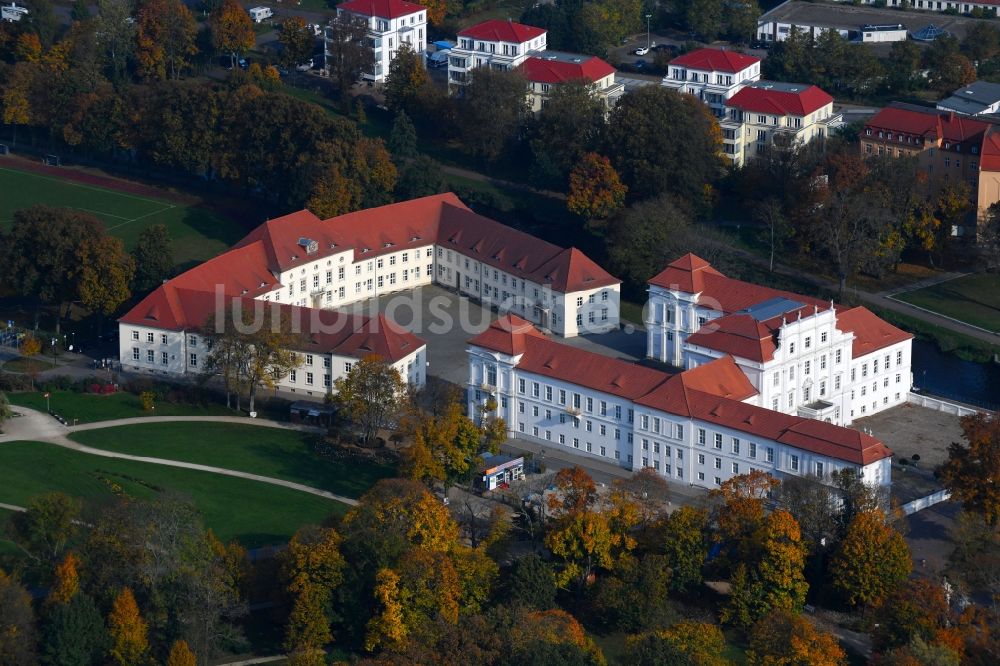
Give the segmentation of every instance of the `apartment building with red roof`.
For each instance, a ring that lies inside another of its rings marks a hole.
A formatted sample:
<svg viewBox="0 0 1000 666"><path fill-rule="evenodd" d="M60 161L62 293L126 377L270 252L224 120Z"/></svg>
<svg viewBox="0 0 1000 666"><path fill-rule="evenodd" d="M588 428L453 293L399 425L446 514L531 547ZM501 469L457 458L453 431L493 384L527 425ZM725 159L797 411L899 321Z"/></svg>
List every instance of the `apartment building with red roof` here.
<svg viewBox="0 0 1000 666"><path fill-rule="evenodd" d="M649 299L647 309L647 357L678 367L694 368L722 357L731 357L757 391L756 404L777 412L843 424L906 403L912 386L911 365L912 335L879 318L864 307L848 309L826 301L729 278L698 257L690 253L678 259L649 281Z"/></svg>
<svg viewBox="0 0 1000 666"><path fill-rule="evenodd" d="M472 73L476 68L485 67L502 70L512 70L522 65L529 56L546 50L547 30L515 22L493 19L462 29L457 36L457 44L452 48L449 56L448 79L449 90L454 94L461 94L462 89L471 81Z"/></svg>
<svg viewBox="0 0 1000 666"><path fill-rule="evenodd" d="M545 50L545 51L528 57L519 68L528 83L529 101L532 111L540 111L550 93L555 87L570 82L586 82L609 112L624 93L624 84L616 82L617 70L602 59L594 56Z"/></svg>
<svg viewBox="0 0 1000 666"><path fill-rule="evenodd" d="M975 218L980 220L989 207L1000 200L1000 125L989 119L901 103L894 103L880 111L867 121L860 135L860 150L864 157L915 157L921 168L932 178L945 178L965 181L971 186L978 213ZM952 230L953 235L976 235L975 221L971 219L969 224Z"/></svg>
<svg viewBox="0 0 1000 666"><path fill-rule="evenodd" d="M788 149L815 141L824 141L831 131L843 123L841 115L833 113L833 97L814 85L768 81L761 80L744 87L725 102L725 115L720 120L723 136L723 152L735 166L743 165L757 155L773 149Z"/></svg>
<svg viewBox="0 0 1000 666"><path fill-rule="evenodd" d="M427 44L427 9L422 5L404 0L348 0L336 6L338 17L351 19L362 22L367 26L367 40L373 53L373 69L362 73L362 79L378 83L383 82L388 75L389 65L398 50L405 44L418 54L423 54ZM330 41L341 37L328 27L324 32L324 40L327 58L331 57Z"/></svg>
<svg viewBox="0 0 1000 666"><path fill-rule="evenodd" d="M759 80L761 73L760 58L727 50L711 48L701 48L676 57L669 62L667 72L662 81L662 85L682 93L695 95L707 105L716 117L722 118L725 113L725 102L747 85Z"/></svg>
<svg viewBox="0 0 1000 666"><path fill-rule="evenodd" d="M485 331L469 341L468 413L481 414L489 402L496 404L496 415L506 420L511 437L534 441L551 450L603 461L634 471L648 466L672 481L713 488L736 475L759 469L779 477L810 475L831 482L833 472L851 468L870 484L889 485L891 452L881 441L865 433L808 415L783 413L760 405L761 394L734 357L725 354L683 371L671 373L573 347L542 334L531 323L512 315L497 320Z"/></svg>
<svg viewBox="0 0 1000 666"><path fill-rule="evenodd" d="M423 342L382 319L341 318L331 322L319 314L424 285L439 284L490 306L519 314L544 329L566 337L618 328L621 283L576 248L562 248L474 213L453 194L447 193L350 213L323 221L306 209L264 222L230 249L158 287L120 320L120 362L131 371L171 374L202 373L208 352L203 329L210 314L227 311L246 301L268 303L290 313L315 313L303 318L316 326L302 329L324 350L321 367L282 379L281 388L321 392L361 354L387 354L408 380L420 384L425 380ZM322 334L330 325L352 331L352 338L335 338ZM311 358L317 347L307 346Z"/></svg>

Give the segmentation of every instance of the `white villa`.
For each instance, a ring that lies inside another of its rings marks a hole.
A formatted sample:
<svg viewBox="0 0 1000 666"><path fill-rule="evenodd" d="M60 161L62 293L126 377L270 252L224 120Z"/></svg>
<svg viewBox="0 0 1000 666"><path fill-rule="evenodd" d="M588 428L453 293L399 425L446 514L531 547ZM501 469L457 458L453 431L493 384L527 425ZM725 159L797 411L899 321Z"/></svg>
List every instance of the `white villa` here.
<svg viewBox="0 0 1000 666"><path fill-rule="evenodd" d="M666 76L662 79L662 85L682 93L692 94L709 106L716 117L723 117L725 110L725 103L747 85L759 80L761 73L760 58L721 49L701 48L679 56L669 62Z"/></svg>
<svg viewBox="0 0 1000 666"><path fill-rule="evenodd" d="M460 31L457 36L457 44L451 50L448 67L448 88L454 93L460 92L471 80L471 72L478 67L489 67L494 69L509 70L519 67L530 55L534 55L546 50L547 31L541 28L504 20L489 20Z"/></svg>
<svg viewBox="0 0 1000 666"><path fill-rule="evenodd" d="M906 402L912 385L911 366L912 335L885 322L864 307L845 308L820 300L728 278L695 255L689 254L674 262L649 281L649 298L646 315L647 357L690 370L723 358L731 358L754 389L753 403L777 412L844 425Z"/></svg>
<svg viewBox="0 0 1000 666"><path fill-rule="evenodd" d="M365 22L368 27L367 39L373 51L374 57L373 71L363 73L363 79L379 83L384 81L388 74L390 64L396 53L403 44L408 44L412 50L418 54L422 54L427 45L427 11L425 6L403 0L348 0L337 5L337 15L357 17ZM329 43L331 36L327 30L324 36L325 44Z"/></svg>
<svg viewBox="0 0 1000 666"><path fill-rule="evenodd" d="M735 357L723 355L674 374L579 349L551 339L520 317L507 316L493 323L489 329L469 341L468 413L480 414L491 397L497 404L497 414L508 424L510 436L540 442L545 448L617 464L632 471L649 466L668 478L710 489L732 477L758 469L780 477L809 475L830 482L832 473L845 468L855 470L868 484L889 485L891 451L877 439L865 433L811 417L787 414L759 406L761 395Z"/></svg>
<svg viewBox="0 0 1000 666"><path fill-rule="evenodd" d="M356 358L375 353L396 363L406 381L422 386L426 379L424 342L382 317L371 318L328 311L424 285L439 284L490 306L520 314L545 329L566 337L614 330L619 322L620 282L575 248L564 249L474 213L450 192L321 220L305 210L265 222L229 250L161 285L119 320L121 364L130 371L177 375L201 373L207 352L203 329L211 314L256 300L275 305L299 321L309 340L305 368L279 381L280 388L321 394Z"/></svg>

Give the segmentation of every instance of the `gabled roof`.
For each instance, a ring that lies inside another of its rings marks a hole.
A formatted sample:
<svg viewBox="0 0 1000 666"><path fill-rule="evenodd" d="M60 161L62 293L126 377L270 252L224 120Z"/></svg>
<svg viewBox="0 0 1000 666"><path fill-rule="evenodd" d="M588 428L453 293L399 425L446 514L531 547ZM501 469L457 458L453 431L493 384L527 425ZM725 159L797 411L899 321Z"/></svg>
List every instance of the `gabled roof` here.
<svg viewBox="0 0 1000 666"><path fill-rule="evenodd" d="M374 317L267 302L239 296L217 295L211 291L178 287L171 282L157 288L118 321L122 323L176 331L203 331L210 320L216 320L221 311L227 327L239 320L238 313L271 308L290 322L294 322L302 334L295 347L297 351L335 354L360 358L374 354L394 363L426 345L424 341L389 320L382 313Z"/></svg>
<svg viewBox="0 0 1000 666"><path fill-rule="evenodd" d="M705 289L705 275L724 277L721 273L714 269L708 262L693 254L689 253L669 264L666 269L649 280L650 284L673 290L679 290L689 293L702 293Z"/></svg>
<svg viewBox="0 0 1000 666"><path fill-rule="evenodd" d="M759 394L747 376L738 366L731 355L726 355L716 360L685 371L679 375L683 384L686 389L699 391L713 395L743 401Z"/></svg>
<svg viewBox="0 0 1000 666"><path fill-rule="evenodd" d="M544 337L544 335L528 321L513 314L509 314L495 321L484 331L475 337L469 340L469 344L497 351L510 356L518 356L525 352L525 337Z"/></svg>
<svg viewBox="0 0 1000 666"><path fill-rule="evenodd" d="M925 138L932 141L941 140L953 143L969 143L975 145L981 142L985 133L992 127L993 123L948 111L942 111L908 104L894 103L881 110L866 122L865 127L873 129L905 134Z"/></svg>
<svg viewBox="0 0 1000 666"><path fill-rule="evenodd" d="M403 0L348 0L337 5L338 9L365 16L392 19L427 10L424 6Z"/></svg>
<svg viewBox="0 0 1000 666"><path fill-rule="evenodd" d="M489 42L502 42L522 44L547 33L545 29L514 22L509 20L492 19L475 25L458 32L458 36L471 38Z"/></svg>
<svg viewBox="0 0 1000 666"><path fill-rule="evenodd" d="M983 171L1000 171L1000 132L994 128L988 131L983 141L981 149L980 169Z"/></svg>
<svg viewBox="0 0 1000 666"><path fill-rule="evenodd" d="M786 116L806 116L832 103L833 98L818 87L806 84L775 84L764 80L742 89L726 102L726 106L749 112Z"/></svg>
<svg viewBox="0 0 1000 666"><path fill-rule="evenodd" d="M837 317L837 329L846 332L853 332L855 337L852 348L852 357L856 359L860 357L897 343L912 339L913 335L896 327L880 318L862 305L851 309L838 312Z"/></svg>
<svg viewBox="0 0 1000 666"><path fill-rule="evenodd" d="M583 80L594 83L616 72L615 68L598 57L582 55L575 59L556 58L552 56L551 52L546 51L541 55L528 57L520 66L526 81L553 84L559 84L576 80Z"/></svg>
<svg viewBox="0 0 1000 666"><path fill-rule="evenodd" d="M670 61L669 65L681 66L702 71L713 71L737 73L755 64L760 62L760 58L721 49L701 48L679 56Z"/></svg>
<svg viewBox="0 0 1000 666"><path fill-rule="evenodd" d="M712 321L688 337L687 342L691 344L704 347L742 358L758 362L771 361L777 348L774 332L766 325L753 319L749 314L733 314Z"/></svg>

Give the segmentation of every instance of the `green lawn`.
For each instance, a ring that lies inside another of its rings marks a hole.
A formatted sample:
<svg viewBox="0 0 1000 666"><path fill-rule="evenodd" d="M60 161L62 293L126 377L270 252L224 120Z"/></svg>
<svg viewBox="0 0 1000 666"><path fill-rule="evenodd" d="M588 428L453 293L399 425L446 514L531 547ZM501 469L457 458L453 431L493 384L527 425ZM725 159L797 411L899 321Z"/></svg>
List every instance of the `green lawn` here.
<svg viewBox="0 0 1000 666"><path fill-rule="evenodd" d="M123 426L76 433L71 439L92 447L138 455L151 456L228 468L289 480L350 497L358 497L380 479L395 476L395 468L375 463L352 461L337 461L320 458L311 451L311 443L316 436L310 434L264 427L226 423L191 423L177 422Z"/></svg>
<svg viewBox="0 0 1000 666"><path fill-rule="evenodd" d="M154 224L163 224L168 227L173 244L174 261L179 265L207 259L228 248L244 235L244 230L236 223L199 206L184 206L161 200L123 193L48 176L0 167L0 227L9 228L14 211L38 204L68 207L92 213L104 222L109 233L121 237L129 249L133 247L143 229Z"/></svg>
<svg viewBox="0 0 1000 666"><path fill-rule="evenodd" d="M138 396L126 392L122 392L106 395L99 395L66 391L52 391L49 400L52 411L61 415L71 423L76 419L77 423L87 423L125 418L155 416L188 416L235 415L234 411L226 409L223 405L211 405L203 406L157 402L153 411L143 410ZM11 404L46 412L46 399L43 392L8 393Z"/></svg>
<svg viewBox="0 0 1000 666"><path fill-rule="evenodd" d="M963 277L913 291L896 295L897 299L991 331L1000 331L1000 275L983 273Z"/></svg>
<svg viewBox="0 0 1000 666"><path fill-rule="evenodd" d="M203 516L206 524L224 540L236 538L249 547L285 542L301 525L321 522L329 516L347 511L345 505L305 493L262 483L207 473L136 462L107 459L37 442L11 442L0 447L0 502L24 505L34 496L51 491L61 491L84 499L97 500L110 497L115 487L129 496L151 498L163 492L177 493L191 498Z"/></svg>
<svg viewBox="0 0 1000 666"><path fill-rule="evenodd" d="M41 372L48 370L56 366L52 361L42 357L37 357L30 359L22 357L5 362L2 366L3 370L16 373Z"/></svg>

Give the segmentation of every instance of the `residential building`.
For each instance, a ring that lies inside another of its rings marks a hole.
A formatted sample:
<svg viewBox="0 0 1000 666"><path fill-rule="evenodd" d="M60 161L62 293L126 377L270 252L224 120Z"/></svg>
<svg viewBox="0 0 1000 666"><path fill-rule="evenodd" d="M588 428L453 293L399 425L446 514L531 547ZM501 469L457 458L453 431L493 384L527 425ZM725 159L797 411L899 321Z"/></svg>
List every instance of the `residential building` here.
<svg viewBox="0 0 1000 666"><path fill-rule="evenodd" d="M723 117L725 110L725 103L744 87L760 79L761 70L760 58L722 49L701 48L679 56L669 62L666 76L662 79L662 85L682 93L692 94L706 103L717 117Z"/></svg>
<svg viewBox="0 0 1000 666"><path fill-rule="evenodd" d="M389 66L399 48L406 43L417 54L423 54L427 43L427 11L425 6L403 0L348 0L337 5L337 17L353 17L366 23L368 28L367 41L373 52L374 62L372 71L362 73L362 79L378 83L384 82L389 72ZM327 57L329 57L329 42L332 37L329 28L325 33L325 42L327 46Z"/></svg>
<svg viewBox="0 0 1000 666"><path fill-rule="evenodd" d="M521 318L509 315L493 323L487 330L469 341L468 413L480 414L491 400L496 403L496 415L504 419L511 437L539 442L548 450L611 463L633 471L649 467L673 482L713 488L736 475L760 470L781 478L789 476L814 476L830 484L833 472L850 468L868 483L889 485L891 452L883 443L868 434L820 420L759 407L759 393L731 356L724 356L675 374L586 351L551 339Z"/></svg>
<svg viewBox="0 0 1000 666"><path fill-rule="evenodd" d="M426 381L424 343L383 318L374 319L327 311L423 285L440 284L492 307L516 312L563 337L618 328L621 283L575 248L564 249L474 213L453 194L448 193L351 213L324 221L305 210L265 222L228 251L176 277L155 290L120 320L120 361L129 370L174 375L201 373L208 350L202 330L210 314L245 306L250 299L277 304L287 316L298 320L311 341L302 351L311 354L318 367L280 380L279 387L319 393L357 358L373 352L393 361L407 380L419 385Z"/></svg>
<svg viewBox="0 0 1000 666"><path fill-rule="evenodd" d="M969 85L957 90L949 97L938 102L936 108L940 111L949 111L966 115L976 116L996 114L1000 109L1000 84L984 81L975 81Z"/></svg>
<svg viewBox="0 0 1000 666"><path fill-rule="evenodd" d="M521 71L528 82L529 98L532 111L536 112L540 110L549 94L555 87L570 81L584 81L591 85L595 95L602 101L606 109L610 111L624 93L624 84L616 82L616 70L610 64L595 56L559 52L547 50L537 55L528 56L521 65Z"/></svg>
<svg viewBox="0 0 1000 666"><path fill-rule="evenodd" d="M994 120L980 116L974 117L902 103L894 103L880 111L865 124L860 137L860 149L863 156L915 157L921 169L933 178L959 179L969 183L978 214L971 217L967 225L953 228L951 234L975 237L977 220L981 220L989 207L1000 200L1000 129Z"/></svg>
<svg viewBox="0 0 1000 666"><path fill-rule="evenodd" d="M863 307L847 308L810 297L756 285L727 277L701 258L688 253L649 281L649 299L647 307L647 357L679 367L694 368L730 356L754 389L753 403L773 411L847 425L853 421L905 403L912 386L911 367L912 335L885 322Z"/></svg>
<svg viewBox="0 0 1000 666"><path fill-rule="evenodd" d="M540 28L504 20L489 20L464 29L458 33L456 46L451 49L448 76L449 90L454 93L458 93L471 81L472 71L480 67L488 67L501 70L511 70L521 65L529 56L546 50L547 30Z"/></svg>
<svg viewBox="0 0 1000 666"><path fill-rule="evenodd" d="M756 155L772 148L789 148L806 144L815 140L823 141L832 129L842 124L842 115L833 113L833 98L821 89L813 85L765 81L757 81L739 91L724 103L726 112L720 123L723 135L723 152L737 166L744 164Z"/></svg>

